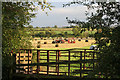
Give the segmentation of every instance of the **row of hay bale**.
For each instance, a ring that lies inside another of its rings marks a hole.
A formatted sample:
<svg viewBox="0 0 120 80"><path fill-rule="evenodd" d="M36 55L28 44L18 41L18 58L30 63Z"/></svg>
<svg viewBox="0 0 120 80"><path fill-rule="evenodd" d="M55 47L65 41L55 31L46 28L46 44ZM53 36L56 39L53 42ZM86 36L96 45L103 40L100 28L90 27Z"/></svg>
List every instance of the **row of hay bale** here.
<svg viewBox="0 0 120 80"><path fill-rule="evenodd" d="M40 41L36 42L38 43L37 48L41 48L41 46ZM57 45L56 43L55 47L59 47L58 43ZM44 42L44 44L47 44L47 42Z"/></svg>
<svg viewBox="0 0 120 80"><path fill-rule="evenodd" d="M88 40L85 40L85 42L88 42ZM80 41L81 41L81 39L77 40Z"/></svg>
<svg viewBox="0 0 120 80"><path fill-rule="evenodd" d="M53 43L51 44L60 43L65 43L65 41L63 40L56 40L51 42ZM71 44L72 43L75 43L75 40L71 40ZM39 44L40 44L40 41L36 42ZM65 40L68 41L69 44L70 42L69 40ZM85 40L85 42L88 42L88 40ZM47 42L44 42L44 44L47 44ZM80 41L81 41L81 39L77 40Z"/></svg>
<svg viewBox="0 0 120 80"><path fill-rule="evenodd" d="M65 37L66 38L61 37L51 38L53 37L49 38L47 37L45 38L42 37L38 38L34 38L34 40L49 40L47 39L51 40L60 39L65 39L63 40L68 39L76 39L74 40L83 39L93 39L89 37L90 38L85 38L75 37L71 38Z"/></svg>
<svg viewBox="0 0 120 80"><path fill-rule="evenodd" d="M37 44L37 48L41 48L41 47L40 43L38 46ZM56 43L55 47L59 47L58 43L57 45Z"/></svg>

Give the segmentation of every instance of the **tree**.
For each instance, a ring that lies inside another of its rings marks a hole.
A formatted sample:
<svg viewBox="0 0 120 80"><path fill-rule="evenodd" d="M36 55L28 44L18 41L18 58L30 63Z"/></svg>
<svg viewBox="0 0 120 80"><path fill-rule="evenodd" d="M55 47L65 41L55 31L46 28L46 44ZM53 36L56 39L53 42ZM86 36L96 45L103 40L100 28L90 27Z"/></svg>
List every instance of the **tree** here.
<svg viewBox="0 0 120 80"><path fill-rule="evenodd" d="M120 64L118 64L119 59L117 58L120 57L119 52L120 52L119 49L119 44L118 46L119 42L120 38L119 39L120 31L119 33L120 29L119 23L120 21L120 17L117 16L120 16L119 11L119 7L117 6L120 6L120 3L112 2L108 2L110 3L99 3L100 6L101 4L101 9L99 9L97 10L97 14L94 15L89 18L89 22L90 21L93 23L97 23L92 26L95 28L97 27L102 29L98 29L97 33L95 34L95 38L99 45L98 45L100 49L99 64L97 67L96 72L97 73L101 73L101 77L112 78L120 78L120 72L119 74L120 69L117 67L120 66ZM116 27L112 27L111 29L111 26L115 26L116 24ZM91 19L96 18L96 20L93 20Z"/></svg>
<svg viewBox="0 0 120 80"><path fill-rule="evenodd" d="M13 66L13 61L11 60L10 53L12 49L29 48L31 47L31 45L29 41L30 36L26 33L25 25L29 25L31 18L35 17L35 13L33 13L31 12L35 10L35 7L32 6L36 6L31 2L2 2L2 33L3 31L2 36L2 63L3 61L2 66L2 70L3 70L2 74L3 74L2 76L3 80L7 80L12 79L9 77L13 77L11 75L11 69ZM39 2L38 4L42 5L44 8L44 5ZM49 3L48 5L47 3L48 7L50 7ZM13 51L14 53L14 50Z"/></svg>
<svg viewBox="0 0 120 80"><path fill-rule="evenodd" d="M55 24L54 28L58 28L57 24L56 26Z"/></svg>
<svg viewBox="0 0 120 80"><path fill-rule="evenodd" d="M51 36L51 32L48 30L45 31L46 37L50 37Z"/></svg>
<svg viewBox="0 0 120 80"><path fill-rule="evenodd" d="M117 66L120 66L119 62L120 52L120 45L119 47L120 40L119 35L120 37L120 13L119 15L120 11L119 6L120 6L120 2L107 2L109 3L103 2L98 2L98 7L97 7L98 9L96 14L94 14L92 13L91 17L88 17L88 22L92 29L93 30L97 28L98 31L97 32L94 37L95 37L96 41L97 41L100 53L99 56L99 61L94 71L89 73L88 77L99 77L100 74L100 77L105 78L120 78L120 68ZM74 2L75 5L75 3L80 4L78 3L85 5L89 8L95 8L95 7L91 5L93 4L85 4L81 2ZM79 24L82 22L78 21L74 21L68 20L68 22L73 23ZM101 31L99 31L99 29L100 27ZM68 4L66 5L71 5L69 4Z"/></svg>
<svg viewBox="0 0 120 80"><path fill-rule="evenodd" d="M55 37L56 35L57 34L53 31L51 31L51 37Z"/></svg>
<svg viewBox="0 0 120 80"><path fill-rule="evenodd" d="M39 28L37 25L36 28Z"/></svg>
<svg viewBox="0 0 120 80"><path fill-rule="evenodd" d="M64 32L65 36L68 36L68 32L66 32L68 31Z"/></svg>
<svg viewBox="0 0 120 80"><path fill-rule="evenodd" d="M88 31L87 31L83 33L83 37L88 38L89 36L89 35Z"/></svg>
<svg viewBox="0 0 120 80"><path fill-rule="evenodd" d="M33 26L31 25L29 25L28 28L33 28Z"/></svg>
<svg viewBox="0 0 120 80"><path fill-rule="evenodd" d="M45 33L44 32L40 32L39 35L39 37L44 37L45 35Z"/></svg>
<svg viewBox="0 0 120 80"><path fill-rule="evenodd" d="M76 36L80 33L79 32L78 28L73 28L72 30L74 35Z"/></svg>

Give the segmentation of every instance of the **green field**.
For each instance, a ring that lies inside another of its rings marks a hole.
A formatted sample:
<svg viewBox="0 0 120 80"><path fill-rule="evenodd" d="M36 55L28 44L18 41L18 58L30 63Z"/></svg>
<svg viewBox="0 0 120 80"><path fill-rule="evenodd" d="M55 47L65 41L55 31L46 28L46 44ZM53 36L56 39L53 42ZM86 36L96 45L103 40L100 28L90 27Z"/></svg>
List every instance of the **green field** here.
<svg viewBox="0 0 120 80"><path fill-rule="evenodd" d="M66 31L67 33L66 38L68 35L68 37L72 36L70 37L74 37L74 35L72 29L74 28L33 28L31 29L27 28L29 29L26 28L27 33L31 35L41 34L39 33L41 32L45 33L47 31L51 31L49 32L53 33L53 31L56 36L59 35L60 37L61 34L65 34ZM86 33L88 34L86 35L95 34L96 30L92 31L90 30L89 32L86 28L86 31L81 33L81 36L85 36L85 32Z"/></svg>
<svg viewBox="0 0 120 80"><path fill-rule="evenodd" d="M62 60L67 61L68 59L69 58L65 56L68 56L68 51L60 51L60 55L61 55L59 58L59 60ZM43 63L47 62L47 52L45 51L41 51L40 54L40 59L46 59L44 60L40 60L41 63ZM56 52L52 51L49 53L49 57L50 61L48 62L56 62ZM68 66L67 68L68 64L59 64L59 71L62 72L68 72ZM80 57L76 57L74 56L78 56L81 54L79 53L71 53L70 56L73 56L69 59L72 61L76 60L80 60ZM80 68L80 64L75 64L77 63L69 65L71 66L70 71L71 72L75 71L75 70ZM34 52L33 55L34 56L33 59L33 63L36 63L37 57L36 52ZM57 65L51 65L50 68L50 70L55 71L56 67L55 66ZM81 74L76 74L72 73L70 75L74 76L78 76ZM88 67L89 66L93 66L93 65L88 63L84 66ZM88 47L84 47L81 49L89 49L90 46L86 46ZM70 50L73 51L80 51L80 49L73 49L75 50ZM46 72L47 67L46 66L42 66L44 67L43 71L44 69ZM61 75L65 75L63 74L68 75L67 73L66 73L61 73ZM91 59L94 57L90 56L92 57L86 58L87 59ZM87 53L86 55L91 55L91 53ZM68 50L66 49L59 49L62 50ZM83 54L82 54L83 56L85 55ZM52 49L47 49L50 50ZM85 75L87 74L82 74ZM84 65L83 63L82 65ZM83 58L84 60L84 57ZM72 67L73 66L75 67Z"/></svg>

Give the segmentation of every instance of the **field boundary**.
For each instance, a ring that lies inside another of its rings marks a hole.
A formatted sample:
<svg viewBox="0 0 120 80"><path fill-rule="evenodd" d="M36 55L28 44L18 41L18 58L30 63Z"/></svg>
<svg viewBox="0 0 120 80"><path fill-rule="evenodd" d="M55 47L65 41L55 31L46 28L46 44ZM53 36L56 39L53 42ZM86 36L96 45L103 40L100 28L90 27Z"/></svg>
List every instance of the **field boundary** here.
<svg viewBox="0 0 120 80"><path fill-rule="evenodd" d="M75 76L79 77L78 76L82 78L83 77L87 76L90 71L93 71L96 64L98 60L97 58L97 54L100 52L88 49L82 49L78 51L74 50L47 50L31 49L20 49L15 55L14 53L14 57L16 61L15 63L16 67L15 71L14 69L15 74L38 74L55 75L59 75L57 76L65 75L69 77L70 76ZM33 53L37 54L37 56L36 63L32 63L32 59ZM45 58L43 60L43 57L47 57ZM63 68L65 71L62 71ZM35 69L32 67L36 67ZM24 63L21 62L25 61L24 62ZM45 68L43 69L40 68ZM65 67L66 69L64 69ZM74 68L76 69L73 69Z"/></svg>

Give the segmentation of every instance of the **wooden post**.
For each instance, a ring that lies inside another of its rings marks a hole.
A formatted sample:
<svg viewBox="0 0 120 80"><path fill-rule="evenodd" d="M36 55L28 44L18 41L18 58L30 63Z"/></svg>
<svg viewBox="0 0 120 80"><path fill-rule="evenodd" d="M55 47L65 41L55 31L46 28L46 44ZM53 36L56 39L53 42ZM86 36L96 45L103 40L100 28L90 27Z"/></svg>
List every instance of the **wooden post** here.
<svg viewBox="0 0 120 80"><path fill-rule="evenodd" d="M10 72L9 79L12 80L13 76L13 68L12 65L10 68ZM13 49L10 53L10 57L11 57L10 59L11 65L13 64L12 58L13 58Z"/></svg>
<svg viewBox="0 0 120 80"><path fill-rule="evenodd" d="M15 66L16 64L16 54L13 54L13 59L14 57L13 62L13 64L15 67L15 69L13 69L13 73L16 73L16 66Z"/></svg>
<svg viewBox="0 0 120 80"><path fill-rule="evenodd" d="M19 57L18 64L20 64L20 50L19 53ZM19 69L18 73L20 73L20 67L19 65Z"/></svg>
<svg viewBox="0 0 120 80"><path fill-rule="evenodd" d="M68 76L70 76L70 51L67 52L69 52L68 61L69 61L68 68Z"/></svg>
<svg viewBox="0 0 120 80"><path fill-rule="evenodd" d="M59 53L59 49L58 52L58 62L59 62L59 58L60 54ZM57 75L59 75L59 63L58 65L58 70Z"/></svg>
<svg viewBox="0 0 120 80"><path fill-rule="evenodd" d="M49 51L47 51L47 63L49 63ZM47 74L49 74L49 65L47 65Z"/></svg>
<svg viewBox="0 0 120 80"><path fill-rule="evenodd" d="M84 61L85 59L86 54L86 50L85 48L84 55ZM83 69L84 71L85 69L85 64L84 62Z"/></svg>
<svg viewBox="0 0 120 80"><path fill-rule="evenodd" d="M32 62L32 50L30 50L31 58L31 64ZM33 70L33 69L32 68L32 70ZM31 70L31 72L32 72L32 71Z"/></svg>
<svg viewBox="0 0 120 80"><path fill-rule="evenodd" d="M82 72L81 74L82 68L82 61L81 63L82 59L82 51L80 51L80 79L82 76Z"/></svg>
<svg viewBox="0 0 120 80"><path fill-rule="evenodd" d="M28 66L24 66L25 72L24 72L26 75L26 67ZM26 54L26 50L25 49L24 55L27 55ZM25 57L27 56L24 56L24 61L25 59Z"/></svg>
<svg viewBox="0 0 120 80"><path fill-rule="evenodd" d="M95 52L93 52L93 60L94 60L94 56ZM93 71L94 69L94 62L93 63Z"/></svg>
<svg viewBox="0 0 120 80"><path fill-rule="evenodd" d="M40 57L40 50L37 50L37 63L39 63ZM39 74L39 69L40 71L39 67L40 68L38 64L37 66L37 74Z"/></svg>
<svg viewBox="0 0 120 80"><path fill-rule="evenodd" d="M28 75L29 73L29 55L31 51L29 49L28 51Z"/></svg>
<svg viewBox="0 0 120 80"><path fill-rule="evenodd" d="M56 62L58 62L58 51L56 51ZM56 72L58 72L58 65L56 63Z"/></svg>

